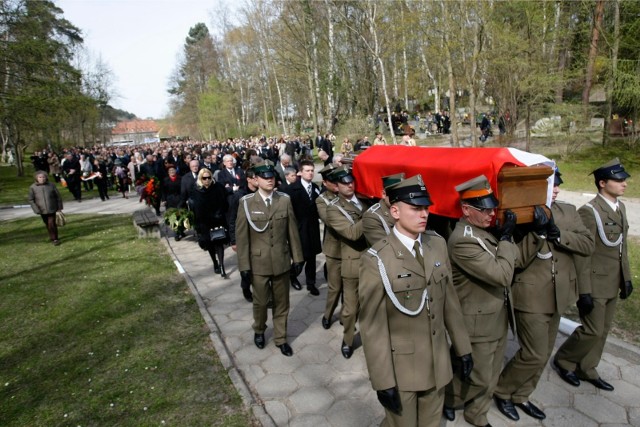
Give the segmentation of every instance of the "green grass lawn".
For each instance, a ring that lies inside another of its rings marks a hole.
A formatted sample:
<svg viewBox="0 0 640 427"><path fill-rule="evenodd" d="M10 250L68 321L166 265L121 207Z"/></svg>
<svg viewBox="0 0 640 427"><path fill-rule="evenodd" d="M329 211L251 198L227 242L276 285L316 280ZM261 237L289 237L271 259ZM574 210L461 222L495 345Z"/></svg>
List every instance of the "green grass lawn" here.
<svg viewBox="0 0 640 427"><path fill-rule="evenodd" d="M60 229L62 245L54 248L48 241L46 231L39 217L1 223L0 231L0 425L7 426L143 426L147 425L224 426L246 426L254 424L219 360L208 337L210 333L184 280L177 272L163 245L154 239L137 239L129 215L105 216L71 215L67 226Z"/></svg>

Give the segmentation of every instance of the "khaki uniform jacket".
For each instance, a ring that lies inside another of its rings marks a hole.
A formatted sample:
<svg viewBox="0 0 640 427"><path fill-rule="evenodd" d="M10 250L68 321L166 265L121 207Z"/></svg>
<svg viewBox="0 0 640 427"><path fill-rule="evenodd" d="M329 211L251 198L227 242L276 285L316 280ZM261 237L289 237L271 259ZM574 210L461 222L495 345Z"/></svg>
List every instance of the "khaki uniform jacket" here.
<svg viewBox="0 0 640 427"><path fill-rule="evenodd" d="M505 302L504 290L509 291L513 277L515 264L519 251L516 245L509 241L499 241L487 231L472 225L463 218L456 225L448 241L448 248L452 266L453 282L461 304L466 327L472 342L486 342L498 340L506 334L507 324L507 312ZM478 239L483 243L486 249L481 246Z"/></svg>
<svg viewBox="0 0 640 427"><path fill-rule="evenodd" d="M319 195L315 202L318 212L320 218L324 224L324 232L322 252L327 256L338 259L341 258L341 245L338 233L330 227L327 222L327 208L331 201L337 197L337 195L329 191L325 191Z"/></svg>
<svg viewBox="0 0 640 427"><path fill-rule="evenodd" d="M471 354L471 346L461 314L461 307L453 285L445 240L433 231L422 234L424 269L412 254L393 233L376 243L373 247L382 261L393 292L402 306L413 311L419 309L424 289L428 290L428 303L421 312L413 316L402 313L394 305L385 291L378 265L378 259L368 251L362 254L359 284L360 314L359 319L364 351L372 387L376 390L382 390L397 386L400 391L418 391L444 387L452 379L452 372L447 331L458 355Z"/></svg>
<svg viewBox="0 0 640 427"><path fill-rule="evenodd" d="M371 246L388 235L395 224L395 219L391 216L389 208L384 201L380 201L369 208L363 215L362 222L363 232L369 246Z"/></svg>
<svg viewBox="0 0 640 427"><path fill-rule="evenodd" d="M587 257L577 256L575 260L578 273L578 285L580 295L589 293L595 298L602 298L611 299L617 296L621 284L625 281L631 281L631 277L627 249L627 241L628 225L625 205L619 201L621 215L614 212L601 196L597 196L589 202L596 209L602 222L604 234L609 241L615 242L622 233L623 238L622 246L609 247L603 243L598 231L593 210L585 205L578 210L583 223L594 237L595 247L593 254Z"/></svg>
<svg viewBox="0 0 640 427"><path fill-rule="evenodd" d="M512 289L514 308L522 312L551 314L556 313L564 313L568 306L576 302L578 297L577 274L574 262L574 254L588 256L593 252L594 244L594 238L583 224L574 206L563 202L554 202L551 207L554 221L560 232L560 241L552 242L540 237L534 232L529 232L519 244L520 254L518 263L522 270L517 269Z"/></svg>
<svg viewBox="0 0 640 427"><path fill-rule="evenodd" d="M251 270L253 274L264 276L276 276L291 270L291 259L295 262L303 262L303 255L296 220L289 198L286 194L274 191L269 211L262 197L257 192L241 197L236 222L236 233L238 264L239 271ZM266 228L261 232L255 230L249 223L248 217L258 229ZM245 212L245 201L247 208Z"/></svg>
<svg viewBox="0 0 640 427"><path fill-rule="evenodd" d="M360 257L361 253L368 247L362 231L362 216L367 207L366 201L359 199L363 208L362 212L354 205L339 195L327 209L327 218L329 226L333 228L340 237L341 247L341 273L343 278L359 278ZM349 216L347 217L343 212L343 211Z"/></svg>

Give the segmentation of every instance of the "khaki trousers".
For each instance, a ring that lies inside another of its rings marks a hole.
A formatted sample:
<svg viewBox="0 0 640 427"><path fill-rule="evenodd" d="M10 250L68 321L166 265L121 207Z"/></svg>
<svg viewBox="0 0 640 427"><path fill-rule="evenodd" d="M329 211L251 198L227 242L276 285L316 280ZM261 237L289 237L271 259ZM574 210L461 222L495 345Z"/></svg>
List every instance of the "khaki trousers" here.
<svg viewBox="0 0 640 427"><path fill-rule="evenodd" d="M331 321L335 310L339 301L340 296L343 287L341 273L341 259L327 256L326 257L327 277L328 287L326 305L324 316L327 320Z"/></svg>
<svg viewBox="0 0 640 427"><path fill-rule="evenodd" d="M266 329L267 313L267 303L270 292L269 287L269 281L271 281L273 296L273 315L274 341L276 345L284 344L287 340L286 336L289 306L289 290L290 284L289 271L277 276L268 276L252 275L253 299L253 312L254 322L252 326L255 333L264 333Z"/></svg>
<svg viewBox="0 0 640 427"><path fill-rule="evenodd" d="M464 406L464 418L468 423L478 426L484 426L488 424L487 415L491 404L494 391L497 384L502 366L507 337L506 333L500 340L485 342L472 342L472 354L474 365L471 375L467 380L461 381L459 375L454 375L446 390L445 402L449 407L458 408ZM453 372L460 372L459 362L452 349Z"/></svg>
<svg viewBox="0 0 640 427"><path fill-rule="evenodd" d="M600 361L604 347L613 319L617 302L617 296L611 299L593 298L594 307L590 314L581 319L582 323L560 347L555 356L555 361L561 368L575 372L580 379L598 379L599 375L596 368Z"/></svg>
<svg viewBox="0 0 640 427"><path fill-rule="evenodd" d="M444 387L436 391L435 387L429 390L415 392L399 391L402 407L401 415L394 414L385 408L386 417L381 424L381 426L390 427L436 427L440 425L444 400Z"/></svg>
<svg viewBox="0 0 640 427"><path fill-rule="evenodd" d="M344 343L352 347L355 330L355 326L359 311L359 306L358 287L359 279L355 278L342 278L343 282L343 292L344 300L341 314L344 328Z"/></svg>
<svg viewBox="0 0 640 427"><path fill-rule="evenodd" d="M520 348L514 356L507 364L501 374L494 394L501 399L510 399L515 403L526 403L535 389L546 364L553 350L561 316L557 313L547 314L521 312L516 310L515 315L517 326L517 331Z"/></svg>

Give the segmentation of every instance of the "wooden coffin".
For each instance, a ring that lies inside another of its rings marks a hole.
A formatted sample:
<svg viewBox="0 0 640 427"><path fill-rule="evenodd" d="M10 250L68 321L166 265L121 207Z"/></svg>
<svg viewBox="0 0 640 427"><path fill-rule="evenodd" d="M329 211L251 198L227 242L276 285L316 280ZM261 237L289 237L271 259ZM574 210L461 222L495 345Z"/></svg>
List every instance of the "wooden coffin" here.
<svg viewBox="0 0 640 427"><path fill-rule="evenodd" d="M548 186L547 178L553 174L553 168L546 166L531 166L527 167L505 166L498 173L498 182L497 195L499 202L499 206L497 212L497 218L502 222L504 219L504 212L509 209L516 213L518 224L533 222L533 210L535 205L545 205L547 200Z"/></svg>

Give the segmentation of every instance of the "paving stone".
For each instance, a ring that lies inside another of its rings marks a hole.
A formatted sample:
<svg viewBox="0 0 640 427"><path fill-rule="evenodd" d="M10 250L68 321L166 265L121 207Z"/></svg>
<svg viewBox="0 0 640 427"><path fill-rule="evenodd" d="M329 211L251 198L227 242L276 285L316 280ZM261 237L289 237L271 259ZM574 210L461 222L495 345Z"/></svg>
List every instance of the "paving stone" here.
<svg viewBox="0 0 640 427"><path fill-rule="evenodd" d="M253 335L254 335L249 323L247 321L239 320L230 320L222 324L218 322L218 318L217 315L214 319L219 326L222 331L225 335L241 336L246 335L251 337L251 340L253 340ZM227 318L225 315L224 317L226 320Z"/></svg>
<svg viewBox="0 0 640 427"><path fill-rule="evenodd" d="M287 398L296 390L298 386L294 379L290 375L282 374L274 374L272 375L268 375L262 378L255 386L256 390L259 394L259 396L265 399L272 399L276 398L281 399Z"/></svg>
<svg viewBox="0 0 640 427"><path fill-rule="evenodd" d="M305 363L297 367L293 373L293 376L296 381L301 387L318 386L324 386L331 381L331 366L327 364L309 364Z"/></svg>
<svg viewBox="0 0 640 427"><path fill-rule="evenodd" d="M551 382L541 380L535 390L531 397L534 402L542 404L542 409L553 407L565 407L573 404L573 398L574 394L568 390L566 388Z"/></svg>
<svg viewBox="0 0 640 427"><path fill-rule="evenodd" d="M272 353L270 352L268 348L262 349L258 349L255 345L251 344L252 345L246 345L242 348L235 352L234 356L237 361L239 365L250 364L258 364L270 357ZM278 352L279 355L279 349Z"/></svg>
<svg viewBox="0 0 640 427"><path fill-rule="evenodd" d="M304 361L300 359L299 352L293 347L294 352L294 356L290 357L281 357L279 349L277 356L270 357L264 360L261 365L265 371L268 375L273 374L289 374L299 367Z"/></svg>
<svg viewBox="0 0 640 427"><path fill-rule="evenodd" d="M609 381L621 379L621 375L619 367L605 360L601 360L597 367L597 370L601 378L606 379L604 380Z"/></svg>
<svg viewBox="0 0 640 427"><path fill-rule="evenodd" d="M285 426L289 424L289 420L291 415L290 412L284 403L278 400L269 400L264 402L265 409L270 416L272 417L277 427L278 426Z"/></svg>
<svg viewBox="0 0 640 427"><path fill-rule="evenodd" d="M628 413L629 419L629 423L630 425L640 427L640 409L636 408L633 408L629 410L629 415Z"/></svg>
<svg viewBox="0 0 640 427"><path fill-rule="evenodd" d="M599 395L575 395L574 405L575 409L581 412L597 422L602 423L606 422L613 423L626 423L627 417L625 409L621 406L606 399Z"/></svg>
<svg viewBox="0 0 640 427"><path fill-rule="evenodd" d="M255 385L259 381L266 375L263 369L260 365L254 364L252 365L243 365L243 369L241 370L242 374L250 386Z"/></svg>
<svg viewBox="0 0 640 427"><path fill-rule="evenodd" d="M367 373L359 372L340 374L339 376L334 376L328 387L332 390L336 398L362 398L372 391L371 385Z"/></svg>
<svg viewBox="0 0 640 427"><path fill-rule="evenodd" d="M621 374L621 378L624 380L632 381L640 383L640 365L631 365L629 366L625 366L620 368Z"/></svg>
<svg viewBox="0 0 640 427"><path fill-rule="evenodd" d="M330 423L324 415L316 414L302 414L300 415L294 416L294 418L290 420L288 425L291 427L313 427L330 426Z"/></svg>
<svg viewBox="0 0 640 427"><path fill-rule="evenodd" d="M600 395L616 404L622 405L628 408L640 408L640 387L632 384L626 381L611 381L611 383L616 389L612 392L601 392Z"/></svg>
<svg viewBox="0 0 640 427"><path fill-rule="evenodd" d="M547 416L547 418L541 422L546 427L596 427L599 425L594 420L577 411L572 408L551 408L545 412Z"/></svg>
<svg viewBox="0 0 640 427"><path fill-rule="evenodd" d="M614 355L610 353L604 352L602 355L602 360L606 361L621 368L623 367L632 366L638 366L633 363L623 358Z"/></svg>
<svg viewBox="0 0 640 427"><path fill-rule="evenodd" d="M313 344L304 346L298 353L299 357L303 360L305 364L310 364L319 363L324 364L330 361L333 356L335 356L335 350L330 348L325 344Z"/></svg>
<svg viewBox="0 0 640 427"><path fill-rule="evenodd" d="M327 417L333 427L370 427L377 424L375 423L376 417L367 404L359 400L349 399L344 399L335 402L327 412Z"/></svg>
<svg viewBox="0 0 640 427"><path fill-rule="evenodd" d="M325 388L319 387L302 387L293 393L288 400L293 413L320 414L324 414L331 406L334 402L334 398Z"/></svg>

